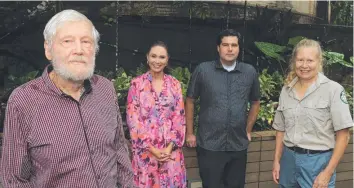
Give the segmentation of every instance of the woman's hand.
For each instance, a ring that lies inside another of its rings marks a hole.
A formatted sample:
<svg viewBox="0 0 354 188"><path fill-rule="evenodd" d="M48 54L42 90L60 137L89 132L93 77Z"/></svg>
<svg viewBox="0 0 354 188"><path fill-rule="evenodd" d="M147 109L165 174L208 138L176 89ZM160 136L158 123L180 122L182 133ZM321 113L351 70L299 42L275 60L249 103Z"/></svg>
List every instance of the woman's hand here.
<svg viewBox="0 0 354 188"><path fill-rule="evenodd" d="M313 185L313 188L327 188L332 175L332 173L324 171L322 171L316 178Z"/></svg>
<svg viewBox="0 0 354 188"><path fill-rule="evenodd" d="M169 147L162 149L158 149L154 147L151 146L149 150L153 155L159 162L164 162L169 160L171 155L171 151L170 153L168 149L167 148ZM172 149L171 150L172 152Z"/></svg>
<svg viewBox="0 0 354 188"><path fill-rule="evenodd" d="M167 155L171 155L173 148L173 143L171 143L165 148L161 149L161 151L162 153Z"/></svg>
<svg viewBox="0 0 354 188"><path fill-rule="evenodd" d="M277 184L279 184L279 180L280 168L280 163L278 161L274 161L273 164L273 168L272 172L273 176L273 181Z"/></svg>

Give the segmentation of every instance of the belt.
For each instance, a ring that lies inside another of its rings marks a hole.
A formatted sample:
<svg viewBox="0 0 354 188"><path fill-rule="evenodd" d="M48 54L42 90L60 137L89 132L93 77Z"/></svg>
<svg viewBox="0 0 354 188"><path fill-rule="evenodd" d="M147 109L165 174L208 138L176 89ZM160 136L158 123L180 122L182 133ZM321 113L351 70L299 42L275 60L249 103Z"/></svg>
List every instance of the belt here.
<svg viewBox="0 0 354 188"><path fill-rule="evenodd" d="M306 149L298 147L294 146L296 147L286 147L293 151L297 153L304 154L311 154L324 153L328 152L333 150L334 149L324 150L314 150Z"/></svg>

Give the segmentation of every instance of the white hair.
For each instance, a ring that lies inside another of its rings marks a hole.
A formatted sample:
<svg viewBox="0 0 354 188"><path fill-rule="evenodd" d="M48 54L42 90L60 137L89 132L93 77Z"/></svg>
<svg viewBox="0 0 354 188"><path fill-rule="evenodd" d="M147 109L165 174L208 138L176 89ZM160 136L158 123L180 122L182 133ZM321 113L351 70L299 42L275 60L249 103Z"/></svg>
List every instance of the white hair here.
<svg viewBox="0 0 354 188"><path fill-rule="evenodd" d="M45 41L47 41L50 48L52 44L52 40L55 35L58 28L64 23L70 21L86 21L92 24L92 33L94 40L96 54L98 52L99 48L98 42L100 37L99 33L94 26L90 20L84 15L77 11L69 9L60 12L55 15L48 21L46 25L43 33Z"/></svg>

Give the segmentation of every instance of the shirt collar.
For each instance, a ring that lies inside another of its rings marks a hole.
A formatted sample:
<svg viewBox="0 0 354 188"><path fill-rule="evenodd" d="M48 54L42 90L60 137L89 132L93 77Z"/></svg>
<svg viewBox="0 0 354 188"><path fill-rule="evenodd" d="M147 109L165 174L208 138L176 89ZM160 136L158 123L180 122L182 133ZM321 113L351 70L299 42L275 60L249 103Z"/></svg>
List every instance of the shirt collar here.
<svg viewBox="0 0 354 188"><path fill-rule="evenodd" d="M239 62L236 60L236 64L234 69L231 71L229 72L233 72L238 71L242 72L242 68ZM221 69L226 71L223 66L220 60L216 60L215 63L216 70L217 69Z"/></svg>
<svg viewBox="0 0 354 188"><path fill-rule="evenodd" d="M59 95L66 95L66 94L62 92L59 88L57 88L51 79L50 80L49 74L52 70L53 72L53 67L50 63L49 65L47 65L42 74L42 76L41 76L48 88L50 89ZM92 91L92 87L91 82L89 79L85 79L87 80L84 80L84 93L90 93Z"/></svg>

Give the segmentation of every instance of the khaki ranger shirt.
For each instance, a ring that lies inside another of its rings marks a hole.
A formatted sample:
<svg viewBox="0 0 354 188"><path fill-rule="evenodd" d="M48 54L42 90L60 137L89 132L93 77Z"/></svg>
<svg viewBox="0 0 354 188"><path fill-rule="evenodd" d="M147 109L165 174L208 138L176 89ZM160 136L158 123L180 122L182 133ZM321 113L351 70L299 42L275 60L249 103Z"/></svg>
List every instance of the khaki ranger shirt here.
<svg viewBox="0 0 354 188"><path fill-rule="evenodd" d="M280 95L279 104L274 119L273 128L279 131L285 131L284 138L284 144L289 147L295 146L307 149L316 150L327 150L335 147L335 131L347 128L352 127L353 123L344 89L341 85L336 82L329 79L321 73L319 73L318 78L314 84L308 88L302 100L298 99L295 92L294 86L298 80L296 77L289 85L283 87Z"/></svg>

